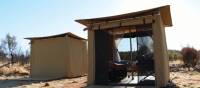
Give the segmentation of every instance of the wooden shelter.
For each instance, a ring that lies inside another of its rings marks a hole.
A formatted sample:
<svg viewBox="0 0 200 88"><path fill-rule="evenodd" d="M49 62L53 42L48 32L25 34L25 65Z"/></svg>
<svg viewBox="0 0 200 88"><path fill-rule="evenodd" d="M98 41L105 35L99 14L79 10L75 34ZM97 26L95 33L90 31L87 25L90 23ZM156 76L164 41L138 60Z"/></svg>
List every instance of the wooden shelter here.
<svg viewBox="0 0 200 88"><path fill-rule="evenodd" d="M113 40L112 36L115 35L125 35L125 36L129 33L131 34L130 37L136 37L140 36L151 35L152 38L154 42L153 45L154 52L153 54L155 73L155 84L157 88L163 87L167 86L167 85L169 81L169 71L168 60L167 47L165 33L165 27L169 27L172 26L172 21L171 19L170 6L168 5L164 6L151 9L130 13L120 15L88 19L80 19L75 21L79 22L87 27L83 29L88 31L88 68L88 85L109 85L108 77L109 75L109 67L108 60L112 58L113 57L111 53L113 49L113 45L112 44Z"/></svg>
<svg viewBox="0 0 200 88"><path fill-rule="evenodd" d="M87 72L87 40L85 39L68 32L69 33L65 33L57 35L41 37L37 37L25 38L31 40L31 53L30 57L31 71L30 77L33 79L38 80L47 80L60 78L67 77L73 77L82 76L86 74Z"/></svg>

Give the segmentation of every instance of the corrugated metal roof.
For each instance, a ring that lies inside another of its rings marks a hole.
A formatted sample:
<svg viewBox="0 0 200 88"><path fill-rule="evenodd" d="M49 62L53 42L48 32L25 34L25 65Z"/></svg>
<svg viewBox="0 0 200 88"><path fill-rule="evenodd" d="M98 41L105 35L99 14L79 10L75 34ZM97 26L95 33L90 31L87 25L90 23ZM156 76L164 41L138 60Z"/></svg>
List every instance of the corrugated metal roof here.
<svg viewBox="0 0 200 88"><path fill-rule="evenodd" d="M73 38L81 40L87 40L74 34L70 32L66 32L68 33L64 33L55 35L48 36L38 37L28 37L24 39L28 39L31 40L44 39L52 38L61 37L65 37L66 35Z"/></svg>

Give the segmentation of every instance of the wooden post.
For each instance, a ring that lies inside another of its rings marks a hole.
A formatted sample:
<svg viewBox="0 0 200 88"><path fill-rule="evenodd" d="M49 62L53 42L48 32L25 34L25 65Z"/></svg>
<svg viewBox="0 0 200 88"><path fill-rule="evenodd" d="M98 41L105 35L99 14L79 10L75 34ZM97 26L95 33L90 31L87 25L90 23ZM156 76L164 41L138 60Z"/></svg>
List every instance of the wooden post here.
<svg viewBox="0 0 200 88"><path fill-rule="evenodd" d="M88 30L88 80L87 84L89 85L93 85L94 84L95 76L95 46L94 35L94 31L90 30Z"/></svg>
<svg viewBox="0 0 200 88"><path fill-rule="evenodd" d="M160 14L158 15L154 15L154 18L155 20L152 26L153 26L153 32L154 48L154 53L155 69L156 84L156 88L158 88L166 86L169 80L169 60L168 58L167 47L165 33L165 29L163 24L162 21Z"/></svg>

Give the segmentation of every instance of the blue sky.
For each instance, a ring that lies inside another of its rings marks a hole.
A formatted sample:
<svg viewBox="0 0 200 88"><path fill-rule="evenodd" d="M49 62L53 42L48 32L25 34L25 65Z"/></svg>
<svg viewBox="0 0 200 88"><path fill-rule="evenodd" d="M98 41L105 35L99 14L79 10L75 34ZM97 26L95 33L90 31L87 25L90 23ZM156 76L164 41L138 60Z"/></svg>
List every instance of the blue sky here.
<svg viewBox="0 0 200 88"><path fill-rule="evenodd" d="M87 32L82 30L85 27L73 21L76 19L90 18L106 16L126 13L164 5L171 5L172 20L174 26L170 28L166 28L167 43L169 49L180 49L184 46L190 45L196 48L200 49L200 39L197 39L200 37L198 28L200 18L199 16L200 12L199 7L200 9L200 0L0 0L0 39L4 38L4 36L8 33L12 34L16 36L20 46L24 49L28 49L28 40L22 39L26 37L37 36L45 36L49 35L62 33L67 32L71 32L83 37L87 38Z"/></svg>

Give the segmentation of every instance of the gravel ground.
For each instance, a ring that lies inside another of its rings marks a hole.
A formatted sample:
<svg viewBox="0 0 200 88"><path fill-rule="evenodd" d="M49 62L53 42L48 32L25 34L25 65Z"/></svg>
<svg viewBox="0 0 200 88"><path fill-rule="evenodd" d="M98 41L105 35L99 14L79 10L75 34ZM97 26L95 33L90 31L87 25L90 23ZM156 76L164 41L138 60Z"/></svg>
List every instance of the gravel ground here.
<svg viewBox="0 0 200 88"><path fill-rule="evenodd" d="M10 66L9 71L7 67L0 69L0 88L81 88L86 87L87 83L87 76L75 78L69 78L57 80L49 81L32 81L28 78L28 74L26 70L25 71L23 67L19 67L15 68L11 67ZM189 71L180 67L182 63L175 61L177 62L170 62L170 67L172 66L170 74L170 78L174 84L175 83L178 87L183 88L200 88L200 71L195 70ZM16 74L17 72L17 76Z"/></svg>
<svg viewBox="0 0 200 88"><path fill-rule="evenodd" d="M8 76L10 77L4 76L0 76L0 88L82 88L86 86L87 84L86 85L87 80L87 76L75 78L68 79L64 79L49 81L43 82L45 81L32 81L26 80L26 78L19 76ZM175 83L178 87L183 88L200 88L200 72L194 71L179 71L177 72L170 72L170 78L171 78L173 83Z"/></svg>
<svg viewBox="0 0 200 88"><path fill-rule="evenodd" d="M173 81L178 87L183 88L200 88L200 72L194 71L181 71L177 72L171 72L170 74L170 78L172 79L172 83Z"/></svg>

